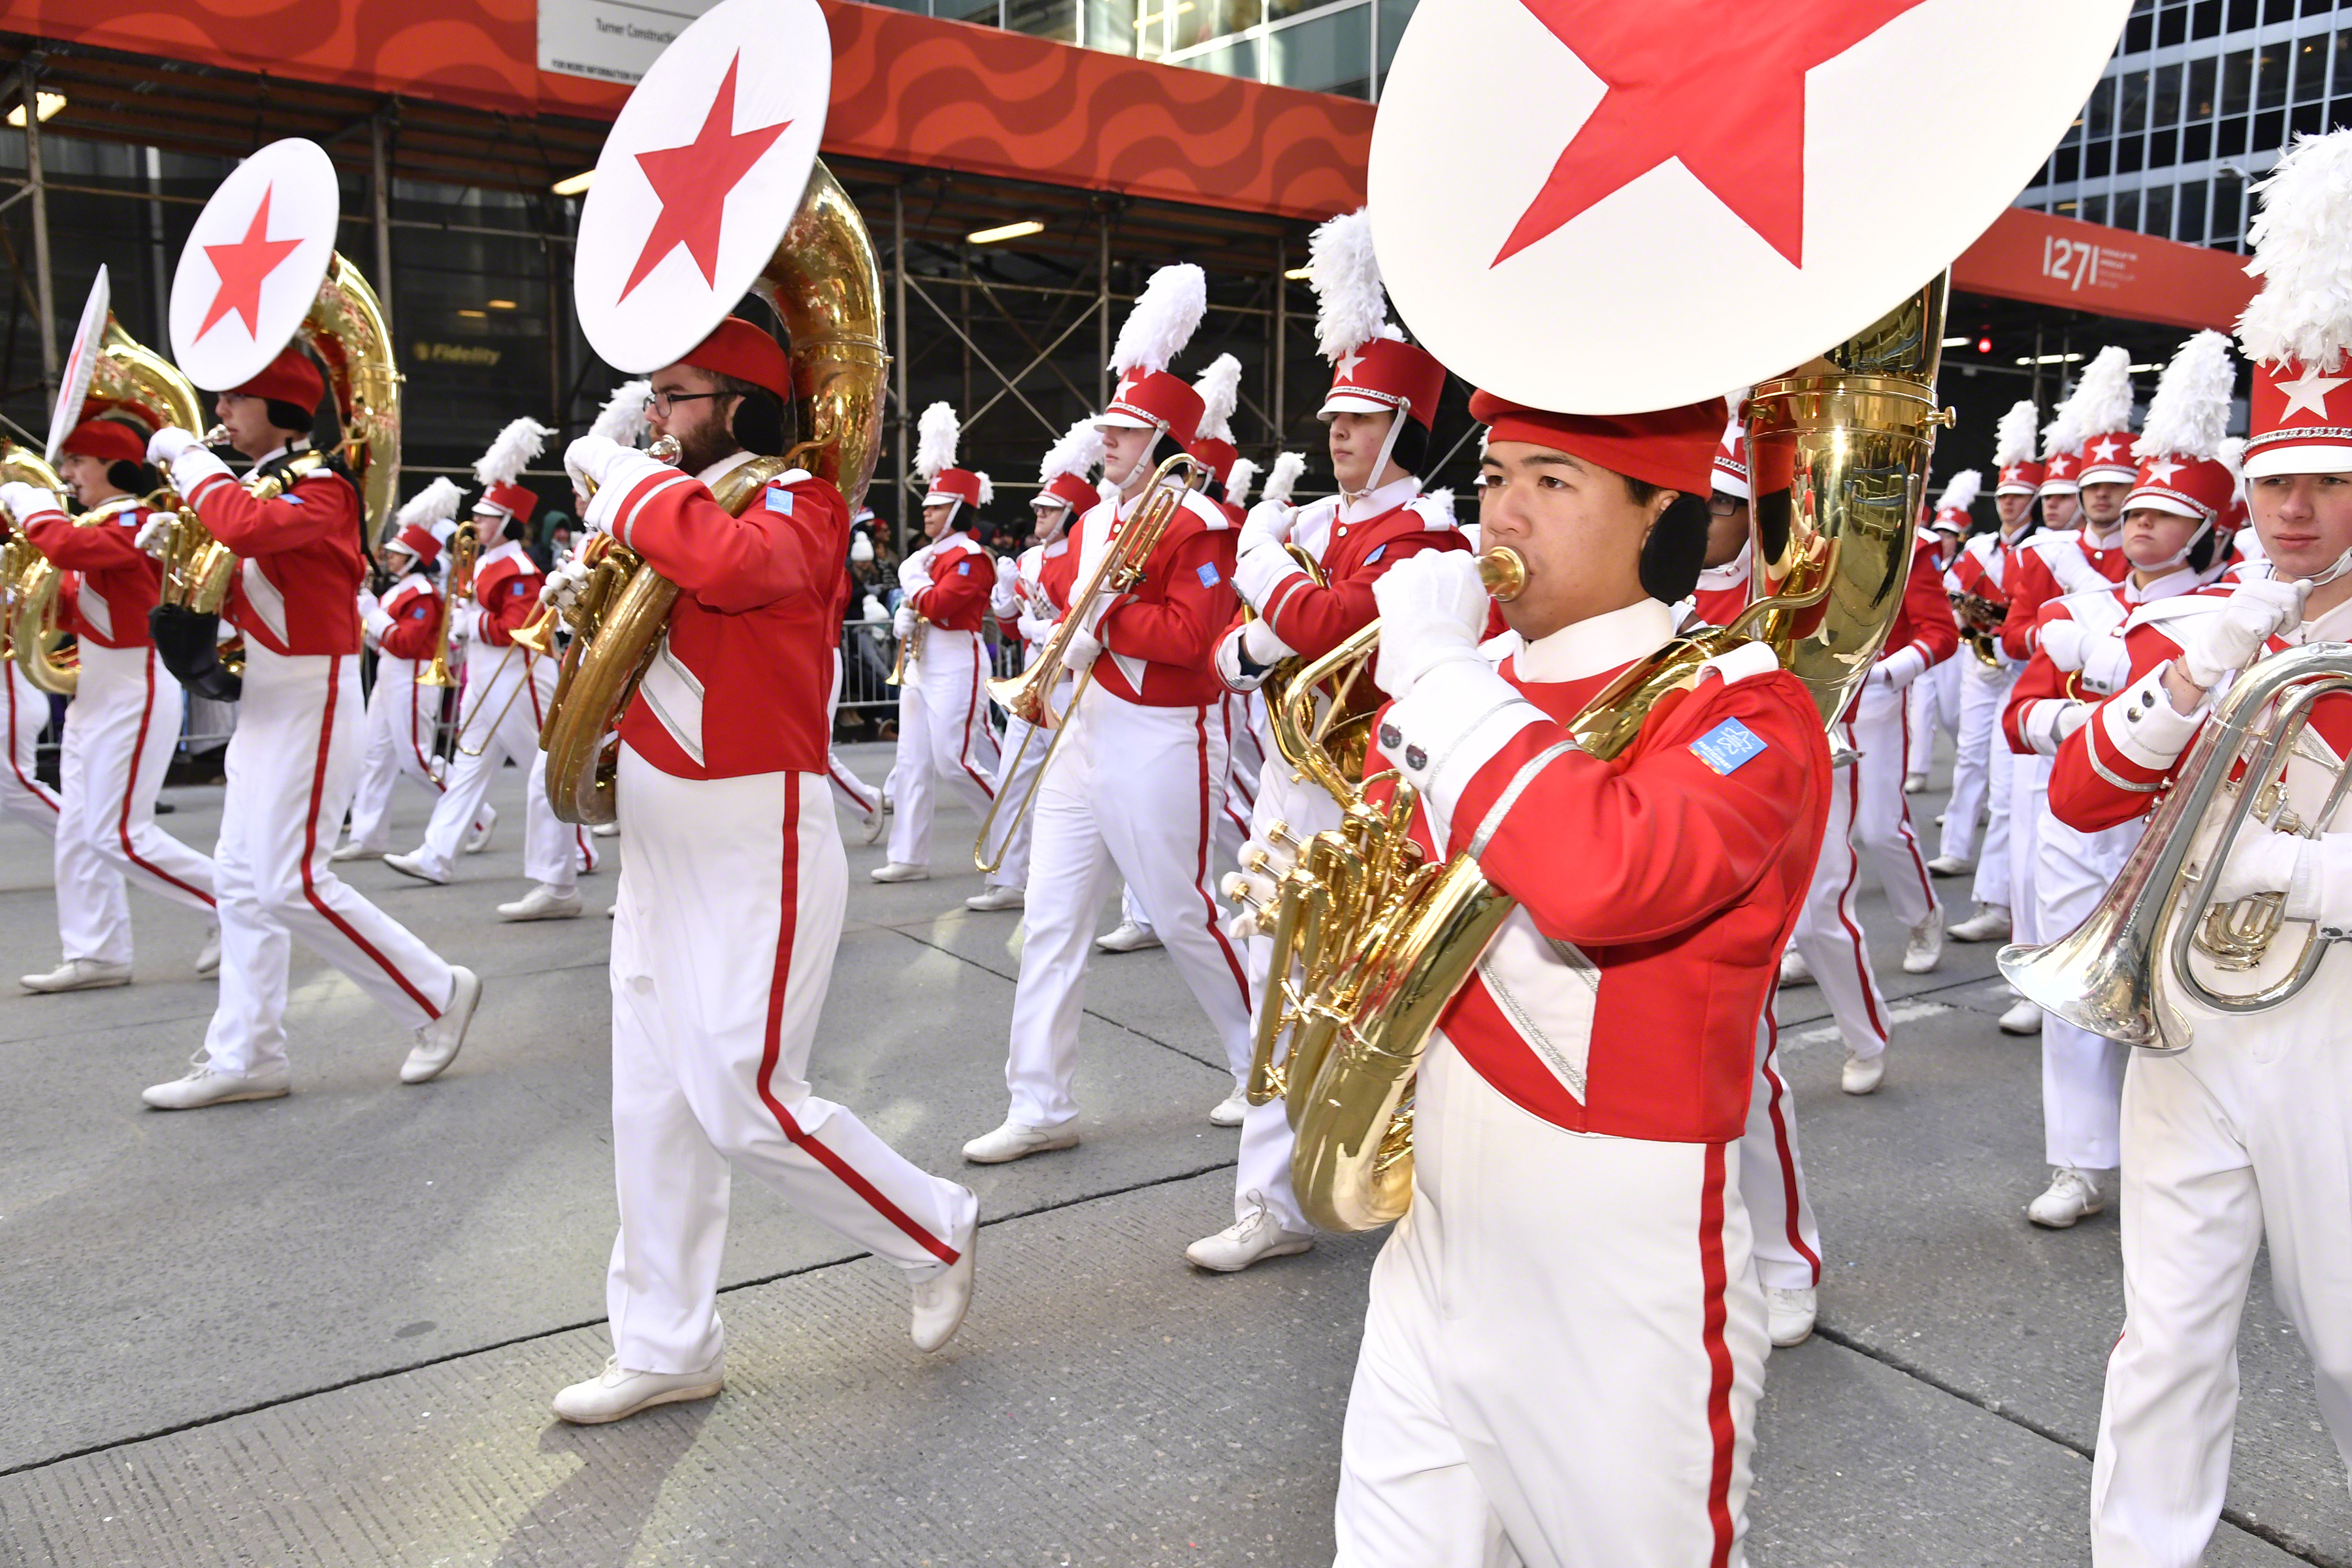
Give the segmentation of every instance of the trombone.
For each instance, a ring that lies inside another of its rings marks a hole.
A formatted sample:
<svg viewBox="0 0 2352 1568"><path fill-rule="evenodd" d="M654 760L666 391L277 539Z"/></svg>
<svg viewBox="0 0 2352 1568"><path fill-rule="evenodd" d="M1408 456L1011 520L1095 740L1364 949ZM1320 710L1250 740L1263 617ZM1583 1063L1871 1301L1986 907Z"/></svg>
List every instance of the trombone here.
<svg viewBox="0 0 2352 1568"><path fill-rule="evenodd" d="M1079 674L1067 704L1057 715L1052 703L1072 639L1110 595L1128 591L1143 578L1148 562L1188 493L1206 481L1210 470L1189 454L1178 451L1156 468L1135 515L1117 528L1092 575L1074 596L1069 609L1028 668L1019 676L988 680L989 698L1031 726L1004 776L1011 777L1017 771L1036 730L1053 731L1046 751L991 856L988 846L1005 797L994 797L974 845L975 868L992 874L1002 865L1013 835L1030 809L1056 748L1091 683L1093 665Z"/></svg>
<svg viewBox="0 0 2352 1568"><path fill-rule="evenodd" d="M417 683L446 688L457 683L449 660L454 626L461 599L470 602L474 569L478 553L478 531L470 519L457 525L451 537L447 588L443 617L437 633L435 652L427 668L416 677Z"/></svg>

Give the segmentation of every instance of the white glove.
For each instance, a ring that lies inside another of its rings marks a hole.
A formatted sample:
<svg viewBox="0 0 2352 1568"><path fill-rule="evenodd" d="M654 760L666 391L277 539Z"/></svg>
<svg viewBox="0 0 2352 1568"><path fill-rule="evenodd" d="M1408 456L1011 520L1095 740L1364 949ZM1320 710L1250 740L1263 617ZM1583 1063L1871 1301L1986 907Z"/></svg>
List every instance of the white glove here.
<svg viewBox="0 0 2352 1568"><path fill-rule="evenodd" d="M2089 627L2069 616L2060 616L2041 626L2040 647L2057 669L2063 671L2077 671L2084 668L2086 655L2095 637Z"/></svg>
<svg viewBox="0 0 2352 1568"><path fill-rule="evenodd" d="M2224 602L2221 609L2193 623L2183 640L2182 670L2194 685L2211 690L2234 671L2242 670L2259 658L2269 637L2299 626L2308 584L2303 582L2260 579L2243 582Z"/></svg>
<svg viewBox="0 0 2352 1568"><path fill-rule="evenodd" d="M13 481L0 486L0 509L20 524L28 518L45 510L64 511L62 502L55 493L42 487L20 481Z"/></svg>
<svg viewBox="0 0 2352 1568"><path fill-rule="evenodd" d="M1074 677L1084 672L1103 651L1103 644L1091 631L1082 628L1074 632L1066 648L1064 668Z"/></svg>
<svg viewBox="0 0 2352 1568"><path fill-rule="evenodd" d="M364 605L362 615L363 633L371 642L380 643L382 638L396 623L376 605Z"/></svg>
<svg viewBox="0 0 2352 1568"><path fill-rule="evenodd" d="M539 601L542 606L552 606L560 612L571 612L593 569L576 556L560 563L550 572L543 584Z"/></svg>
<svg viewBox="0 0 2352 1568"><path fill-rule="evenodd" d="M996 581L998 588L1008 594L1016 593L1020 580L1019 564L1017 558L1011 556L999 556L996 562Z"/></svg>
<svg viewBox="0 0 2352 1568"><path fill-rule="evenodd" d="M607 482L615 463L625 454L635 450L604 436L586 435L574 439L565 450L564 464L576 489L602 489Z"/></svg>
<svg viewBox="0 0 2352 1568"><path fill-rule="evenodd" d="M135 548L160 560L165 552L169 531L177 520L174 513L161 510L151 513L134 538Z"/></svg>
<svg viewBox="0 0 2352 1568"><path fill-rule="evenodd" d="M1017 617L1016 626L1018 635L1026 644L1040 645L1049 637L1057 623L1056 619L1024 614Z"/></svg>
<svg viewBox="0 0 2352 1568"><path fill-rule="evenodd" d="M1238 557L1232 577L1236 591L1253 608L1262 613L1286 579L1306 576L1302 568L1283 546L1261 542L1255 548L1244 549Z"/></svg>
<svg viewBox="0 0 2352 1568"><path fill-rule="evenodd" d="M2053 735L2060 744L2086 723L2095 704L2080 701L2071 701L2063 705L2053 721Z"/></svg>
<svg viewBox="0 0 2352 1568"><path fill-rule="evenodd" d="M1227 935L1238 941L1259 935L1259 909L1270 910L1277 895L1278 882L1296 866L1296 851L1287 842L1265 840L1254 836L1244 843L1238 856L1239 868L1223 878L1220 889L1228 900L1240 906L1227 922Z"/></svg>
<svg viewBox="0 0 2352 1568"><path fill-rule="evenodd" d="M1407 558L1378 579L1373 588L1381 626L1375 678L1381 689L1395 698L1402 699L1429 670L1454 659L1477 660L1477 645L1485 631L1490 600L1476 571L1476 559L1465 551L1428 552Z"/></svg>
<svg viewBox="0 0 2352 1568"><path fill-rule="evenodd" d="M898 566L898 576L901 590L910 593L931 583L930 567L931 546L926 546L904 558Z"/></svg>
<svg viewBox="0 0 2352 1568"><path fill-rule="evenodd" d="M357 596L358 609L361 616L363 621L381 612L381 602L374 593L363 587L359 590Z"/></svg>
<svg viewBox="0 0 2352 1568"><path fill-rule="evenodd" d="M2084 690L2105 697L2121 689L2131 680L2131 663L2129 650L2121 637L2108 637L2091 642L2086 648L2082 671L2082 686Z"/></svg>
<svg viewBox="0 0 2352 1568"><path fill-rule="evenodd" d="M187 430L173 426L165 426L155 431L148 443L147 455L150 463L168 469L187 450L199 445L199 437Z"/></svg>
<svg viewBox="0 0 2352 1568"><path fill-rule="evenodd" d="M912 605L908 604L902 604L896 612L892 620L893 635L902 640L912 634L919 618Z"/></svg>
<svg viewBox="0 0 2352 1568"><path fill-rule="evenodd" d="M1249 510L1237 539L1238 551L1244 552L1260 545L1271 545L1278 550L1286 543L1294 529L1297 510L1284 502L1263 500Z"/></svg>
<svg viewBox="0 0 2352 1568"><path fill-rule="evenodd" d="M2318 846L2308 838L2259 827L2251 823L2242 829L2229 857L2215 880L2213 902L2221 906L2262 892L2287 893L2294 889L2306 854L2315 855Z"/></svg>

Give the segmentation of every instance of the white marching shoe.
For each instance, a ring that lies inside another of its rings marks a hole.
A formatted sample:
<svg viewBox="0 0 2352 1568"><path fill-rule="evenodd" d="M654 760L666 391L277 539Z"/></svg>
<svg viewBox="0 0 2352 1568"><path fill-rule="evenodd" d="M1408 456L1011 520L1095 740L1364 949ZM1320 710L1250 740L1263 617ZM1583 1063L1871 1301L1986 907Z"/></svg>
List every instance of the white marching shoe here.
<svg viewBox="0 0 2352 1568"><path fill-rule="evenodd" d="M1024 908L1025 893L1024 888L1008 884L991 887L982 893L968 897L964 902L967 909L974 911L990 912Z"/></svg>
<svg viewBox="0 0 2352 1568"><path fill-rule="evenodd" d="M2000 1016L1998 1026L2002 1033L2018 1036L2040 1035L2042 1027L2042 1011L2037 1005L2021 997Z"/></svg>
<svg viewBox="0 0 2352 1568"><path fill-rule="evenodd" d="M1902 963L1903 971L1907 973L1920 974L1933 972L1940 963L1945 933L1943 916L1941 910L1932 910L1920 924L1910 930Z"/></svg>
<svg viewBox="0 0 2352 1568"><path fill-rule="evenodd" d="M551 1403L553 1413L565 1422L576 1425L606 1424L656 1405L708 1398L720 1393L724 1382L723 1356L701 1371L681 1373L635 1372L621 1368L614 1355L598 1377L561 1389Z"/></svg>
<svg viewBox="0 0 2352 1568"><path fill-rule="evenodd" d="M2040 1227L2057 1229L2070 1228L2081 1219L2102 1212L2105 1203L2095 1180L2090 1173L2070 1166L2054 1167L2050 1186L2031 1203L2026 1213L2030 1221Z"/></svg>
<svg viewBox="0 0 2352 1568"><path fill-rule="evenodd" d="M1254 1191L1247 1195L1251 1209L1227 1228L1192 1244L1184 1250L1187 1260L1197 1268L1213 1272L1238 1272L1267 1258L1304 1254L1314 1246L1314 1233L1289 1231L1275 1217L1263 1194Z"/></svg>
<svg viewBox="0 0 2352 1568"><path fill-rule="evenodd" d="M1844 1094L1864 1096L1874 1093L1880 1086L1885 1076L1885 1054L1883 1050L1876 1055L1865 1058L1849 1054L1842 1070L1841 1088Z"/></svg>
<svg viewBox="0 0 2352 1568"><path fill-rule="evenodd" d="M1209 1112L1208 1119L1213 1125L1223 1128L1237 1128L1241 1126L1250 1107L1245 1092L1242 1088L1237 1087Z"/></svg>
<svg viewBox="0 0 2352 1568"><path fill-rule="evenodd" d="M475 826L461 844L461 852L467 855L481 854L490 844L499 819L495 808L485 804L478 816Z"/></svg>
<svg viewBox="0 0 2352 1568"><path fill-rule="evenodd" d="M536 885L520 900L498 905L496 910L502 921L525 921L577 918L583 911L583 900L576 889L559 889L544 883Z"/></svg>
<svg viewBox="0 0 2352 1568"><path fill-rule="evenodd" d="M1099 950L1110 952L1129 952L1163 946L1155 931L1131 921L1123 921L1118 927L1098 938L1096 944Z"/></svg>
<svg viewBox="0 0 2352 1568"><path fill-rule="evenodd" d="M1956 856L1941 855L1928 861L1927 868L1932 876L1942 878L1955 877L1966 874L1972 869L1972 863Z"/></svg>
<svg viewBox="0 0 2352 1568"><path fill-rule="evenodd" d="M1792 944L1784 950L1780 963L1779 985L1785 988L1814 984L1814 977L1799 950Z"/></svg>
<svg viewBox="0 0 2352 1568"><path fill-rule="evenodd" d="M1080 1140L1075 1121L1052 1127L1033 1127L1008 1119L1000 1128L965 1143L961 1154L970 1163L986 1164L1011 1163L1036 1153L1076 1147Z"/></svg>
<svg viewBox="0 0 2352 1568"><path fill-rule="evenodd" d="M21 976L20 984L26 990L37 993L57 993L122 986L132 984L132 965L84 959L67 960L57 969L44 973Z"/></svg>
<svg viewBox="0 0 2352 1568"><path fill-rule="evenodd" d="M364 858L380 858L382 851L371 849L355 841L346 841L332 850L329 858L331 862L346 862Z"/></svg>
<svg viewBox="0 0 2352 1568"><path fill-rule="evenodd" d="M1804 1342L1813 1333L1817 1314L1817 1290L1813 1288L1788 1289L1766 1288L1764 1291L1768 1313L1768 1331L1770 1342L1776 1348L1790 1348Z"/></svg>
<svg viewBox="0 0 2352 1568"><path fill-rule="evenodd" d="M214 1069L202 1050L191 1058L191 1071L180 1079L152 1086L142 1091L142 1100L152 1109L173 1110L201 1108L218 1104L286 1097L290 1092L289 1068L282 1062L247 1074L233 1074Z"/></svg>
<svg viewBox="0 0 2352 1568"><path fill-rule="evenodd" d="M436 871L427 866L422 858L425 850L421 847L418 850L404 854L388 854L383 857L383 863L403 875L436 885L447 885L450 879L447 873Z"/></svg>
<svg viewBox="0 0 2352 1568"><path fill-rule="evenodd" d="M194 973L200 976L215 975L219 969L222 955L220 928L216 922L210 926L194 963Z"/></svg>
<svg viewBox="0 0 2352 1568"><path fill-rule="evenodd" d="M469 968L454 967L454 994L440 1017L418 1028L415 1034L415 1043L399 1071L401 1082L412 1085L426 1082L441 1074L457 1055L482 994L482 983Z"/></svg>
<svg viewBox="0 0 2352 1568"><path fill-rule="evenodd" d="M1973 916L1948 928L1948 934L1953 940L1964 942L2006 941L2011 933L2012 924L2010 910L2005 906L1983 903Z"/></svg>
<svg viewBox="0 0 2352 1568"><path fill-rule="evenodd" d="M1915 773L1906 776L1903 786L1904 794L1914 795L1924 793L1927 787L1929 781L1927 775Z"/></svg>
<svg viewBox="0 0 2352 1568"><path fill-rule="evenodd" d="M915 1347L927 1353L939 1350L955 1335L968 1313L973 1289L979 1217L976 1200L971 1218L950 1238L959 1254L957 1261L913 1286L910 1332Z"/></svg>
<svg viewBox="0 0 2352 1568"><path fill-rule="evenodd" d="M871 879L878 883L899 883L929 880L930 873L927 866L892 861L869 872Z"/></svg>
<svg viewBox="0 0 2352 1568"><path fill-rule="evenodd" d="M621 828L616 821L594 825L591 830L592 837L602 838L618 837Z"/></svg>

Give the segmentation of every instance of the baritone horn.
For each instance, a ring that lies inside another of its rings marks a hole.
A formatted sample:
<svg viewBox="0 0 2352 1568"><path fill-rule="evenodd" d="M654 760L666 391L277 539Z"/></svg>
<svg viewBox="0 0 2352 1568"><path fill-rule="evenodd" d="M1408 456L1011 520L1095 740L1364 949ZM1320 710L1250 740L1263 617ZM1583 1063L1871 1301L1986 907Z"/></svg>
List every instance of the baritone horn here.
<svg viewBox="0 0 2352 1568"><path fill-rule="evenodd" d="M38 689L49 695L73 696L78 685L78 666L72 656L60 648L64 635L55 626L55 608L59 582L58 571L23 531L22 520L10 515L8 537L0 545L0 656L13 662ZM0 437L0 483L24 482L63 496L63 481L39 453Z"/></svg>
<svg viewBox="0 0 2352 1568"><path fill-rule="evenodd" d="M1517 904L1467 854L1433 865L1410 835L1415 793L1391 773L1359 781L1330 751L1315 710L1318 687L1342 691L1368 677L1380 638L1377 621L1297 673L1284 691L1275 733L1341 806L1342 826L1307 840L1257 920L1276 943L1247 1089L1255 1104L1282 1096L1296 1135L1291 1174L1304 1214L1322 1229L1366 1230L1400 1217L1411 1200L1413 1080L1432 1031ZM1831 354L1752 392L1748 432L1752 472L1790 478L1751 510L1752 602L1728 626L1679 638L1628 668L1565 727L1582 751L1607 760L1631 745L1657 700L1695 683L1705 662L1751 640L1762 640L1811 692L1826 729L1867 676L1899 607L1936 426L1950 421L1932 399L1948 289L1941 277ZM1500 549L1482 557L1481 573L1495 597L1507 601L1525 584L1525 563Z"/></svg>
<svg viewBox="0 0 2352 1568"><path fill-rule="evenodd" d="M870 236L854 203L819 159L799 208L752 288L786 329L802 441L784 456L757 458L725 475L710 489L719 504L739 516L777 476L798 467L836 485L853 514L870 481L878 452L880 410L888 356L883 345L878 263ZM573 630L541 736L549 795L559 818L574 823L613 822L617 811L610 737L656 650L679 589L615 541L604 546L588 585L563 617Z"/></svg>

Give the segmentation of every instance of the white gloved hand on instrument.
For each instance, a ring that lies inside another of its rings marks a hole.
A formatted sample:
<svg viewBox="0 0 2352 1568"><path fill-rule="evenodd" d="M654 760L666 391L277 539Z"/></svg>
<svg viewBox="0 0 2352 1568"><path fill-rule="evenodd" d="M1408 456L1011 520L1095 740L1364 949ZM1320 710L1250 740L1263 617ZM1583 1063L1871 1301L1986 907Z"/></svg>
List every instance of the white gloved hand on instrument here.
<svg viewBox="0 0 2352 1568"><path fill-rule="evenodd" d="M2222 905L2261 893L2293 893L2299 879L2308 883L2316 876L2317 842L2307 838L2248 824L2241 830L2228 859L2215 879L2213 903Z"/></svg>
<svg viewBox="0 0 2352 1568"><path fill-rule="evenodd" d="M147 455L150 463L168 469L186 451L200 445L200 438L191 432L174 426L167 425L156 430L148 443Z"/></svg>
<svg viewBox="0 0 2352 1568"><path fill-rule="evenodd" d="M902 603L898 608L892 618L893 636L903 640L913 633L919 618L911 604Z"/></svg>
<svg viewBox="0 0 2352 1568"><path fill-rule="evenodd" d="M557 565L548 574L538 600L542 606L552 606L560 612L571 612L593 569L575 552L572 557Z"/></svg>
<svg viewBox="0 0 2352 1568"><path fill-rule="evenodd" d="M1490 597L1478 574L1476 557L1464 551L1426 552L1408 558L1380 577L1373 587L1381 626L1375 677L1381 689L1402 700L1428 671L1454 659L1478 660L1477 647L1486 626Z"/></svg>
<svg viewBox="0 0 2352 1568"><path fill-rule="evenodd" d="M21 481L13 481L0 486L0 509L20 525L28 518L44 511L64 511L64 506L58 496L46 488Z"/></svg>
<svg viewBox="0 0 2352 1568"><path fill-rule="evenodd" d="M2039 645L2041 650L2057 669L2069 672L2083 670L2086 655L2095 637L2089 626L2067 616L2057 616L2041 626Z"/></svg>
<svg viewBox="0 0 2352 1568"><path fill-rule="evenodd" d="M157 559L162 559L167 550L170 530L176 520L175 513L161 510L151 513L134 538L134 547Z"/></svg>
<svg viewBox="0 0 2352 1568"><path fill-rule="evenodd" d="M2187 630L2182 641L2181 669L2192 683L2210 691L2232 674L2257 661L2270 637L2300 626L2307 583L2259 578L2241 584L2217 612L2200 617Z"/></svg>
<svg viewBox="0 0 2352 1568"><path fill-rule="evenodd" d="M1238 941L1263 934L1259 929L1260 910L1272 910L1280 879L1296 865L1297 854L1280 823L1273 830L1282 836L1271 840L1253 836L1240 848L1237 869L1225 875L1220 889L1227 901L1238 906L1226 921L1227 936Z"/></svg>

